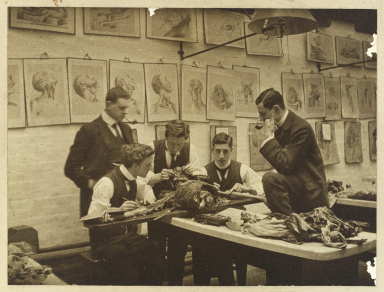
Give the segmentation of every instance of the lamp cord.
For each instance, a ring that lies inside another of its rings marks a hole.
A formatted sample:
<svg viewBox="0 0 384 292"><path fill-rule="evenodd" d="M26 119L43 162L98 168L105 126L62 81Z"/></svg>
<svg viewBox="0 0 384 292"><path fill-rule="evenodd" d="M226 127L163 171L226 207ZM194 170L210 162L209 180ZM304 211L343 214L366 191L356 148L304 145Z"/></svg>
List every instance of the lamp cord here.
<svg viewBox="0 0 384 292"><path fill-rule="evenodd" d="M289 48L288 35L287 36L287 48L288 60L287 65L291 65L291 63L289 57Z"/></svg>

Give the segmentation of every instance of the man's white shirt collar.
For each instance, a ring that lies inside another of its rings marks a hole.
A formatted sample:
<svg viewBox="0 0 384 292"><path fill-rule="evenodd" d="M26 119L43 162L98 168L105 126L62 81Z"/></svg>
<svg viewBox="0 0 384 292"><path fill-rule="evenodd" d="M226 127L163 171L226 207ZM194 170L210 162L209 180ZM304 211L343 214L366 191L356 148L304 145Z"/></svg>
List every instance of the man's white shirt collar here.
<svg viewBox="0 0 384 292"><path fill-rule="evenodd" d="M282 126L284 123L287 117L289 111L287 109L285 113L283 116L280 121L276 122L276 123L279 127L283 127Z"/></svg>
<svg viewBox="0 0 384 292"><path fill-rule="evenodd" d="M112 126L118 122L119 121L117 121L108 115L105 111L105 109L101 114L101 116L104 122L105 122L110 126Z"/></svg>
<svg viewBox="0 0 384 292"><path fill-rule="evenodd" d="M120 166L120 169L123 174L127 179L131 181L136 179L132 176L132 175L122 163Z"/></svg>
<svg viewBox="0 0 384 292"><path fill-rule="evenodd" d="M215 162L216 167L220 169L224 169L228 167L229 167L229 166L231 162L231 160L229 159L226 165L222 167L218 165L216 161Z"/></svg>

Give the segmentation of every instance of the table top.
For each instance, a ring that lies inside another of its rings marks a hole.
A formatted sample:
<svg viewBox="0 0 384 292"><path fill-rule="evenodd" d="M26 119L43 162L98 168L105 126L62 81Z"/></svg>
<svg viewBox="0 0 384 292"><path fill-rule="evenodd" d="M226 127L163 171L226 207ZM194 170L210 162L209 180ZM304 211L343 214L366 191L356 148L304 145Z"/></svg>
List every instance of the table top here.
<svg viewBox="0 0 384 292"><path fill-rule="evenodd" d="M357 199L343 198L337 198L336 204L348 205L353 206L363 207L370 208L377 208L377 202L375 201L361 200Z"/></svg>
<svg viewBox="0 0 384 292"><path fill-rule="evenodd" d="M83 222L84 227L91 229L103 230L108 229L112 227L118 227L122 226L133 225L153 221L159 214L157 212L149 214L138 216L133 217L122 220L105 223L90 224L86 221ZM167 215L162 218L167 218L180 217L178 218L187 217L191 217L198 213L202 213L200 210L174 210ZM231 200L229 205L218 207L218 211L228 208L230 206L238 206L246 204L250 204L256 201L252 199L241 199L239 200Z"/></svg>
<svg viewBox="0 0 384 292"><path fill-rule="evenodd" d="M42 284L45 285L68 285L67 283L62 280L52 273L50 274L49 274ZM31 266L36 267L42 266L40 264L31 258L28 258L28 262L27 266Z"/></svg>
<svg viewBox="0 0 384 292"><path fill-rule="evenodd" d="M366 238L368 241L361 245L350 244L344 249L333 248L325 246L323 243L317 242L304 243L300 245L287 242L280 239L276 239L262 238L249 235L244 235L237 231L231 231L225 226L217 226L202 224L192 220L191 218L172 218L165 218L159 219L162 221L184 229L214 237L257 248L312 260L325 261L343 258L358 254L372 249L376 247L376 233L361 232L358 238Z"/></svg>

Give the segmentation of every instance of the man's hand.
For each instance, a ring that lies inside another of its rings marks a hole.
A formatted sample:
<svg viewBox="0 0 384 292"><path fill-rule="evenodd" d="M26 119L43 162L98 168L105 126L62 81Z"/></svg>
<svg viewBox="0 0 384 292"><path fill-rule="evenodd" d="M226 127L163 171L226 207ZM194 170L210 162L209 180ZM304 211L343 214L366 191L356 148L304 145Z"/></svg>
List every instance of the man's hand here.
<svg viewBox="0 0 384 292"><path fill-rule="evenodd" d="M229 192L234 192L232 191L243 193L249 193L253 195L257 195L257 191L254 189L250 187L248 187L242 184L238 183L236 183Z"/></svg>
<svg viewBox="0 0 384 292"><path fill-rule="evenodd" d="M160 181L167 180L172 176L174 176L174 171L170 169L163 169L161 173L160 174Z"/></svg>
<svg viewBox="0 0 384 292"><path fill-rule="evenodd" d="M276 129L275 120L274 121L274 116L272 113L271 119L266 119L264 125L265 126L261 129L263 136L264 134L265 139L271 137Z"/></svg>
<svg viewBox="0 0 384 292"><path fill-rule="evenodd" d="M141 201L140 199L139 203L144 206L154 204L156 202L156 198L152 196L148 196L144 197Z"/></svg>
<svg viewBox="0 0 384 292"><path fill-rule="evenodd" d="M101 223L105 223L111 221L111 218L109 214L105 211L103 211L103 214L101 218Z"/></svg>
<svg viewBox="0 0 384 292"><path fill-rule="evenodd" d="M125 211L131 211L137 209L139 207L137 203L133 201L128 200L126 201L122 204L120 208L124 210Z"/></svg>
<svg viewBox="0 0 384 292"><path fill-rule="evenodd" d="M193 171L193 169L191 165L192 164L187 164L187 165L183 167L183 171L188 175L192 175Z"/></svg>

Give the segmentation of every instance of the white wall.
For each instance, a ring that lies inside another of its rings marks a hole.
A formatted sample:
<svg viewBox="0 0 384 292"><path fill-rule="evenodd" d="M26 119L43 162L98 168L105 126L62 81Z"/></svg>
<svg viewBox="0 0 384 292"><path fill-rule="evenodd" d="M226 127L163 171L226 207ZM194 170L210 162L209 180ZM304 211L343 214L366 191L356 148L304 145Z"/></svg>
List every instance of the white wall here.
<svg viewBox="0 0 384 292"><path fill-rule="evenodd" d="M40 247L46 247L88 241L87 231L78 220L79 212L79 189L62 173L66 158L80 124L71 125L49 126L8 130L8 226L27 225L32 226L39 231ZM141 8L141 39L93 35L83 35L83 14L81 8L76 8L76 35L70 35L30 30L8 29L8 58L39 58L44 51L52 58L64 58L68 57L83 58L87 52L92 59L121 60L128 56L132 62L149 63L157 63L161 57L164 63L177 63L179 70L181 64L191 65L194 60L200 68L209 65L216 66L220 61L225 68L232 68L233 65L247 66L260 68L260 79L261 91L272 86L281 92L281 72L308 73L312 71L317 72L316 63L306 61L306 34L289 36L289 60L291 64L287 65L288 57L287 37L283 38L284 58L246 55L245 49L224 47L181 61L178 54L179 42L149 39L145 38L145 10ZM344 120L336 122L337 145L341 162L336 165L326 166L327 179L342 180L345 184L349 183L356 187L364 187L361 181L361 176L376 175L376 162L370 161L368 142L368 122L373 119L362 120L363 164L346 164L344 157ZM256 120L248 118L239 118L234 122L191 123L191 141L197 149L202 166L209 162L210 125L225 125L237 127L238 150L237 156L239 161L249 165L249 138L248 134L249 124ZM329 28L320 28L320 32L334 36L340 36L369 41L371 36L354 32L353 25L334 21ZM328 77L330 71L334 78L349 73L353 77L376 77L376 70L359 67L346 67L323 72ZM184 43L184 50L186 55L211 47L204 44L202 9L197 9L198 43ZM155 139L155 123L146 123L131 126L137 128L140 143L147 143ZM308 120L313 127L318 119Z"/></svg>

